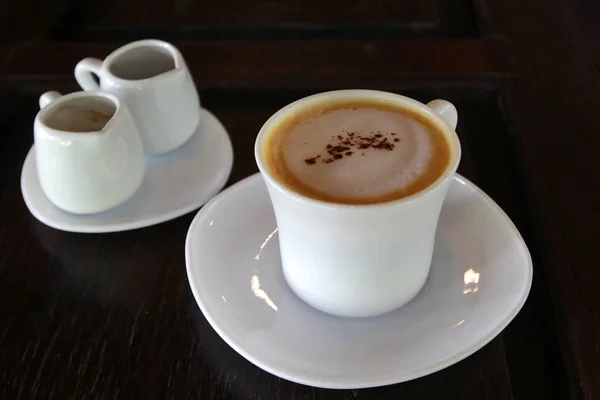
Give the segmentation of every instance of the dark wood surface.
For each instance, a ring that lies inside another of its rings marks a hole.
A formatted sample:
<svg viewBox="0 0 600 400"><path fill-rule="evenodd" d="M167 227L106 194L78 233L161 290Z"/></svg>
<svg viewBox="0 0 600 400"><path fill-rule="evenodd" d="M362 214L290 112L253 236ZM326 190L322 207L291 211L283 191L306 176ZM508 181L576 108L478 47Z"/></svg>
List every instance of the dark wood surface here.
<svg viewBox="0 0 600 400"><path fill-rule="evenodd" d="M0 235L0 399L211 398L240 399L363 399L386 398L535 399L600 399L600 320L595 285L599 280L594 241L600 236L600 184L594 155L598 152L600 89L590 41L593 29L580 30L578 16L584 0L531 0L526 7L514 0L445 1L378 1L339 10L341 2L327 1L303 8L298 1L241 2L213 8L202 2L142 2L131 0L104 6L75 0L58 2L55 9L32 0L0 4L3 21L24 21L0 40ZM380 388L340 391L317 389L284 381L257 368L229 348L210 327L194 301L187 282L183 252L184 238L194 213L154 227L113 234L89 235L60 232L38 222L28 213L20 194L20 174L23 160L32 143L32 125L40 93L53 88L65 92L77 90L72 73L75 62L86 56L103 57L122 43L147 36L172 40L182 51L196 80L204 105L222 120L231 135L236 157L229 185L257 171L251 150L258 128L274 111L293 100L323 90L355 87L385 89L426 100L443 97L457 104L460 117L458 131L465 152L459 170L494 198L517 225L532 252L535 268L533 287L524 308L501 334L481 350L455 365L420 379ZM37 15L25 16L25 8L41 6Z"/></svg>
<svg viewBox="0 0 600 400"><path fill-rule="evenodd" d="M476 23L470 2L466 0L378 0L366 2L352 2L337 0L320 1L282 0L264 1L234 0L221 7L207 1L177 1L173 2L132 0L127 1L111 0L95 4L84 0L74 0L65 15L64 24L58 24L50 34L58 40L96 41L119 40L159 36L166 40L265 39L293 39L340 37L356 39L375 38L395 38L399 36L425 36L438 35L443 32L444 36L463 36L476 34Z"/></svg>
<svg viewBox="0 0 600 400"><path fill-rule="evenodd" d="M600 141L596 133L600 128L597 112L600 108L599 84L597 71L581 33L576 27L578 22L563 1L549 1L543 9L525 8L516 14L510 10L517 2L489 1L489 29L520 45L514 46L515 70L521 80L507 88L507 95L511 97L513 116L519 123L517 130L525 154L524 187L531 201L529 205L531 219L537 228L539 244L546 250L540 255L553 290L556 324L561 340L561 349L571 382L579 382L579 387L572 387L572 394L590 398L600 398L600 369L598 354L600 346L600 298L596 288L600 278L595 249L595 238L600 237L600 185L595 150L599 148ZM516 27L530 24L534 19L536 23L526 36ZM547 32L553 32L552 40L548 40Z"/></svg>
<svg viewBox="0 0 600 400"><path fill-rule="evenodd" d="M442 86L495 86L502 77L509 75L512 67L506 42L490 38L482 40L478 39L457 40L445 39L416 42L407 40L389 41L322 41L318 42L296 41L291 43L270 41L242 41L183 43L178 46L185 56L197 85L202 88L291 89L309 88L323 90L330 88L363 86L387 88L423 84L430 85L436 79ZM13 81L27 84L33 80L59 84L74 81L73 73L74 65L81 59L90 55L103 58L122 43L117 42L108 44L86 43L31 43L14 48L2 67L8 77ZM452 56L440 63L440 54Z"/></svg>
<svg viewBox="0 0 600 400"><path fill-rule="evenodd" d="M600 19L600 3L594 1L582 0L569 0L570 10L572 13L572 20L576 23L583 38L583 40L595 64L597 69L600 69L600 39L600 25L598 22Z"/></svg>

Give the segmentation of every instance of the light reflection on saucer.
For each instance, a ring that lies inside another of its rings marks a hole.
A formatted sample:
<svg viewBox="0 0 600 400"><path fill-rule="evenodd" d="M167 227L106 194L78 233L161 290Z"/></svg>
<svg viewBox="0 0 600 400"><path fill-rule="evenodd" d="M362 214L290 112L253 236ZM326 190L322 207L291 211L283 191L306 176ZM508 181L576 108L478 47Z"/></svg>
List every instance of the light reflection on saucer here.
<svg viewBox="0 0 600 400"><path fill-rule="evenodd" d="M275 228L275 230L268 235L263 242L260 247L259 251L254 258L256 261L260 260L260 257L265 247L274 235L277 233L278 229L279 228Z"/></svg>
<svg viewBox="0 0 600 400"><path fill-rule="evenodd" d="M475 293L478 292L478 285L480 277L480 273L479 273L472 269L469 269L464 272L464 276L463 280L464 284L463 294Z"/></svg>
<svg viewBox="0 0 600 400"><path fill-rule="evenodd" d="M257 275L253 275L250 281L250 286L252 291L256 297L265 301L266 304L270 306L273 310L278 311L278 307L273 302L266 293L265 291L260 288L260 281L258 276Z"/></svg>
<svg viewBox="0 0 600 400"><path fill-rule="evenodd" d="M449 327L451 328L455 328L461 325L466 321L464 319L451 326Z"/></svg>

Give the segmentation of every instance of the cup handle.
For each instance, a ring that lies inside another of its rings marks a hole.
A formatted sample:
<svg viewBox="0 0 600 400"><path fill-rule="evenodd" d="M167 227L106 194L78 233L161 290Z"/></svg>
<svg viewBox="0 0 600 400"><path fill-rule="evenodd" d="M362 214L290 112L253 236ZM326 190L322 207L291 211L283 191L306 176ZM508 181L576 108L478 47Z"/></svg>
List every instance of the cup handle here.
<svg viewBox="0 0 600 400"><path fill-rule="evenodd" d="M99 90L100 88L93 75L100 77L103 61L96 58L86 58L77 63L75 70L75 76L76 80L83 90L88 91L95 90Z"/></svg>
<svg viewBox="0 0 600 400"><path fill-rule="evenodd" d="M39 105L40 109L44 108L47 105L56 99L62 96L61 95L60 93L56 91L48 91L41 95L39 99Z"/></svg>
<svg viewBox="0 0 600 400"><path fill-rule="evenodd" d="M454 105L446 100L437 99L428 103L427 105L439 114L451 125L453 129L456 129L457 124L458 120L458 114L456 109Z"/></svg>

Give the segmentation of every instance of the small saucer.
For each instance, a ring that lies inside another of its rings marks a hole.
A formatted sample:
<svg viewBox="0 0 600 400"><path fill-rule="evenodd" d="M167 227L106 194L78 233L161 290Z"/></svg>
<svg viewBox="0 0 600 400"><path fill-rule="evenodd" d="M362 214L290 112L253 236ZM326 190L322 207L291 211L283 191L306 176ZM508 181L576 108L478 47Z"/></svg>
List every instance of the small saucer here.
<svg viewBox="0 0 600 400"><path fill-rule="evenodd" d="M207 110L202 109L201 121L196 131L187 143L178 149L163 155L146 158L146 173L141 186L132 198L115 208L105 212L91 215L79 215L66 212L55 206L45 195L38 180L35 153L35 145L31 148L24 163L21 178L21 188L23 197L28 208L35 218L47 225L60 230L87 233L114 232L135 229L153 225L173 219L200 207L223 188L229 176L233 163L233 149L226 130L216 117Z"/></svg>
<svg viewBox="0 0 600 400"><path fill-rule="evenodd" d="M372 387L407 381L432 373L453 364L475 352L499 334L516 315L526 300L532 280L532 264L528 250L518 231L503 211L483 192L463 177L456 175L444 204L439 222L431 271L424 289L408 304L383 316L355 319L330 316L311 308L294 295L285 282L281 270L276 223L267 191L261 176L256 174L223 191L200 210L190 226L186 242L186 263L191 289L201 310L214 329L234 350L259 367L284 379L312 386L342 389Z"/></svg>

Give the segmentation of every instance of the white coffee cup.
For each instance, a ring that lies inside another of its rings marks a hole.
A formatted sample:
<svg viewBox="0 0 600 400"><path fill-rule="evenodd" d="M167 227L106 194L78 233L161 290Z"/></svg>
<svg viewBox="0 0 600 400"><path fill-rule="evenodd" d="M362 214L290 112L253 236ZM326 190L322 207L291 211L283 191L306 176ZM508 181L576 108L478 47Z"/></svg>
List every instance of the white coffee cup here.
<svg viewBox="0 0 600 400"><path fill-rule="evenodd" d="M78 92L62 96L57 92L47 92L40 97L39 103L41 108L34 121L34 130L35 152L38 176L42 189L50 201L63 210L78 214L90 214L108 210L124 202L132 196L140 186L144 176L145 168L143 148L134 122L126 106L114 95L98 91L92 92Z"/></svg>
<svg viewBox="0 0 600 400"><path fill-rule="evenodd" d="M292 103L274 114L261 128L255 143L255 158L268 190L276 216L283 272L289 287L304 301L315 308L334 315L352 317L373 316L393 310L407 303L423 288L429 272L433 253L436 228L443 201L460 160L461 150L458 138L454 130L457 122L457 111L448 101L437 100L426 105L412 99L392 93L367 90L341 90L314 95ZM263 146L267 145L266 137L282 122L311 105L339 101L344 99L373 100L399 104L431 119L446 137L450 147L450 161L442 176L425 189L410 196L389 202L366 205L345 205L316 200L297 193L279 182L268 169L263 156Z"/></svg>
<svg viewBox="0 0 600 400"><path fill-rule="evenodd" d="M119 96L126 104L130 110L138 127L146 155L155 155L168 152L184 144L194 133L200 121L200 103L195 85L183 57L177 48L167 42L156 40L143 40L130 43L114 51L102 61L95 58L87 58L80 61L75 68L75 77L80 86L85 90L104 90ZM100 85L95 81L93 74L99 78Z"/></svg>

